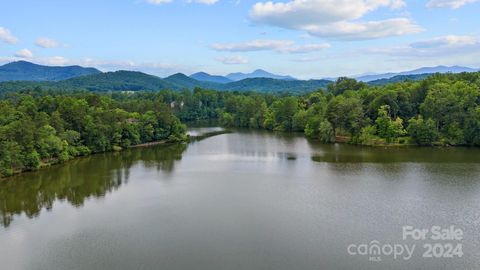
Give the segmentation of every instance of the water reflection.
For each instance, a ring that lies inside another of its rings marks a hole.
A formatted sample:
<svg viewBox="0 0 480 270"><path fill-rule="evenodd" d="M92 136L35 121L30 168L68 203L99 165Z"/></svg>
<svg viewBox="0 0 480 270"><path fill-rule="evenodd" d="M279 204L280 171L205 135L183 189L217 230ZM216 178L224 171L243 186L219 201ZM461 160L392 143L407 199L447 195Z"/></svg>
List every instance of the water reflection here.
<svg viewBox="0 0 480 270"><path fill-rule="evenodd" d="M474 185L479 174L478 166L469 166L468 164L480 162L479 149L461 148L388 148L360 147L348 145L327 145L305 139L294 134L239 129L232 133L201 144L192 143L199 152L207 155L202 156L203 160L240 162L245 161L274 162L278 160L290 162L294 164L306 164L310 160L316 163L325 163L327 168L337 175L351 174L352 172L383 175L387 173L391 175L401 175L414 170L419 174L437 175L436 179L453 179L459 175L464 175L463 179L471 179L464 186ZM71 161L66 164L31 173L19 175L0 182L0 222L4 227L8 227L15 215L25 214L29 219L38 216L42 209L50 210L55 201L66 201L76 207L81 207L87 198L100 198L116 190L130 179L130 168L138 165L162 174L158 179L169 180L174 170L176 162L182 159L183 154L187 148L187 144L173 144L144 148L132 149L118 153L102 154ZM199 128L192 131L200 134L221 129ZM367 164L392 164L375 166Z"/></svg>
<svg viewBox="0 0 480 270"><path fill-rule="evenodd" d="M283 160L294 161L300 158L307 157L311 150L304 137L294 133L278 132L274 132L262 130L240 129L235 129L233 134L225 137L225 144L216 146L218 149L218 155L220 158L236 160L267 161Z"/></svg>
<svg viewBox="0 0 480 270"><path fill-rule="evenodd" d="M21 175L0 184L0 215L5 228L0 230L0 252L1 269L94 269L101 265L103 269L157 269L159 264L169 269L406 269L480 269L478 257L480 214L479 149L400 148L390 149L321 144L307 141L302 135L240 130L233 133L210 137L185 145L165 145L94 156L34 173ZM347 256L346 247L352 243L369 243L373 238L389 243L400 243L401 229L408 223L420 228L428 228L433 225L456 226L465 229L464 258L445 261L423 260L420 254L406 264L402 261L385 261L373 263L366 258ZM33 220L25 218L39 216Z"/></svg>
<svg viewBox="0 0 480 270"><path fill-rule="evenodd" d="M337 163L476 163L480 162L480 156L477 154L479 149L471 148L437 148L401 147L395 148L373 147L365 147L341 144L328 145L320 144L310 141L309 143L313 148L319 150L312 153L311 160L316 162Z"/></svg>
<svg viewBox="0 0 480 270"><path fill-rule="evenodd" d="M133 149L118 153L102 154L74 160L65 164L30 173L19 175L0 182L0 222L5 228L10 225L15 215L25 214L28 218L33 218L39 215L42 209L51 210L55 201L66 201L76 207L81 207L87 198L100 198L116 190L123 184L129 181L130 167L140 164L146 168L154 168L158 171L168 174L174 170L175 162L180 160L187 146L183 144L170 145Z"/></svg>
<svg viewBox="0 0 480 270"><path fill-rule="evenodd" d="M142 161L143 166L146 168L153 168L166 174L170 174L174 171L175 163L182 159L182 155L187 148L187 144L173 144L171 145L162 146L151 148L147 148L135 149L135 151L128 151L127 154L131 160Z"/></svg>

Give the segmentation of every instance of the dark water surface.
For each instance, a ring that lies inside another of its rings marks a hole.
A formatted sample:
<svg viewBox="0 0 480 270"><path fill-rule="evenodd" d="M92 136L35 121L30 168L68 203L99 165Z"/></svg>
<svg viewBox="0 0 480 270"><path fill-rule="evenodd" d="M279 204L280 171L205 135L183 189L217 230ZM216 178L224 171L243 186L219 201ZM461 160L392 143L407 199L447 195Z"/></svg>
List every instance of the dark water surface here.
<svg viewBox="0 0 480 270"><path fill-rule="evenodd" d="M312 269L480 269L480 150L464 148L414 148L392 149L358 147L346 145L323 145L310 142L299 135L240 130L235 132L212 137L186 145L162 145L88 157L32 173L23 174L0 182L0 269L12 270L19 269L193 269L197 270L236 269L308 270ZM370 256L350 255L347 250L351 244L368 244L375 240L382 244L416 244L415 254L408 260L385 255L376 263ZM421 229L435 226L460 228L464 235L461 241L402 241L402 227L408 225ZM462 244L463 258L423 258L424 244L442 243ZM209 131L196 129L193 134Z"/></svg>

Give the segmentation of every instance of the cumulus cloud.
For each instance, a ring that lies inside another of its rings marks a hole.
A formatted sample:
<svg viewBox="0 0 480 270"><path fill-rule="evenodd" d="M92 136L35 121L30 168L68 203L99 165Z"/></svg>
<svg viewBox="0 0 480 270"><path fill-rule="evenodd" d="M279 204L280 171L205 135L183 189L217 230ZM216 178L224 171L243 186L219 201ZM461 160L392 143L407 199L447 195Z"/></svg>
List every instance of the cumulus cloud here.
<svg viewBox="0 0 480 270"><path fill-rule="evenodd" d="M309 34L316 36L348 40L358 40L375 39L393 36L399 36L407 34L416 33L423 31L421 27L413 23L410 19L404 18L393 18L395 19L390 19L378 21L358 22L354 23L346 21L339 22L326 25L318 25L306 26L304 29L308 31Z"/></svg>
<svg viewBox="0 0 480 270"><path fill-rule="evenodd" d="M270 25L290 29L305 31L314 36L339 39L371 39L422 32L422 28L408 18L395 18L378 21L359 22L358 20L370 12L382 8L398 9L405 6L404 0L294 0L289 2L260 2L255 4L250 11L250 17L252 21L261 24Z"/></svg>
<svg viewBox="0 0 480 270"><path fill-rule="evenodd" d="M315 25L332 23L340 21L358 19L369 12L382 7L398 7L397 1L379 0L367 1L369 0L292 0L294 1L284 3L280 2L275 3L270 1L265 3L259 2L254 5L250 13L251 17L254 21L277 25L287 28L295 28L302 27L306 25Z"/></svg>
<svg viewBox="0 0 480 270"><path fill-rule="evenodd" d="M1 27L0 28L0 40L2 40L2 41L10 44L14 44L17 43L18 39L14 36L12 35L8 29Z"/></svg>
<svg viewBox="0 0 480 270"><path fill-rule="evenodd" d="M480 49L480 38L473 36L464 36L448 35L414 42L406 45L400 46L381 48L372 48L367 50L367 52L378 54L383 54L392 56L409 57L433 57L466 54L476 52Z"/></svg>
<svg viewBox="0 0 480 270"><path fill-rule="evenodd" d="M248 41L236 43L231 43L221 44L217 43L211 45L211 48L218 51L240 52L263 51L275 51L279 53L306 53L318 51L326 49L330 47L330 44L326 43L312 44L299 45L295 45L295 41L285 40L251 40L253 41Z"/></svg>
<svg viewBox="0 0 480 270"><path fill-rule="evenodd" d="M216 59L224 64L229 65L246 64L248 63L248 59L245 58L241 56L228 56L224 57L220 57Z"/></svg>
<svg viewBox="0 0 480 270"><path fill-rule="evenodd" d="M477 2L480 0L431 0L427 3L427 7L430 8L450 8L455 9L459 8L464 5Z"/></svg>
<svg viewBox="0 0 480 270"><path fill-rule="evenodd" d="M23 49L21 50L16 53L15 54L16 57L27 59L33 58L33 54L30 50L26 49Z"/></svg>
<svg viewBox="0 0 480 270"><path fill-rule="evenodd" d="M39 38L38 38L35 44L40 47L45 48L54 48L59 46L59 43L56 41L52 39L45 37L41 37Z"/></svg>

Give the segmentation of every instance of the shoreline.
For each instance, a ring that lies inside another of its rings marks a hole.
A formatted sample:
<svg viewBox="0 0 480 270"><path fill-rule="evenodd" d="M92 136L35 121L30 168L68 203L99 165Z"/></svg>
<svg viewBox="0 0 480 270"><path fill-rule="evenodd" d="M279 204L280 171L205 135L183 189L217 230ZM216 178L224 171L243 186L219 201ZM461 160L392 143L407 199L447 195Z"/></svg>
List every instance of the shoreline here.
<svg viewBox="0 0 480 270"><path fill-rule="evenodd" d="M14 171L11 175L0 177L0 182L5 181L15 176L27 173L33 173L54 166L58 166L84 158L96 155L102 154L115 153L122 152L128 149L133 149L138 148L149 147L158 145L182 143L186 141L172 142L165 140L158 141L150 142L130 146L125 148L116 146L112 150L103 152L95 153L87 154L89 155L77 156L63 162L41 162L40 167L34 170L30 170ZM188 138L186 142L189 142Z"/></svg>
<svg viewBox="0 0 480 270"><path fill-rule="evenodd" d="M194 136L189 135L188 139L189 139L190 142L195 141L203 140L204 139L215 136L225 134L234 133L230 130L224 129L226 130L215 131L204 133L200 135Z"/></svg>
<svg viewBox="0 0 480 270"><path fill-rule="evenodd" d="M130 149L137 148L148 147L152 146L166 144L170 142L167 140L159 140L161 141L156 141L144 143L139 144L135 145L129 146L126 148L121 148L123 149L119 151L121 151L125 149ZM173 141L172 143L174 143Z"/></svg>
<svg viewBox="0 0 480 270"><path fill-rule="evenodd" d="M54 166L61 165L77 160L91 156L101 154L121 152L130 149L142 148L168 144L187 143L198 141L211 137L219 135L233 133L234 131L227 129L225 130L209 132L196 136L187 135L187 139L183 141L174 142L166 140L155 141L129 146L125 148L121 147L114 147L112 150L98 153L94 153L82 156L78 156L63 162L58 162L42 163L38 169L33 170L17 171L8 176L0 177L0 182L4 181L15 176L26 173L33 173L40 170ZM350 143L349 141L351 137L345 136L336 136L335 142L324 144L344 144L362 147L385 148L408 148L406 147L423 148L427 147L436 148L455 148L459 147L470 148L470 146L462 145L443 145L438 143L428 146L424 146L410 143L402 144L397 143L381 144L368 144ZM317 142L321 142L321 140L309 138L302 133L303 138ZM264 130L268 132L273 132L273 130L253 128L246 128L252 130ZM292 133L296 132L282 131L280 132Z"/></svg>
<svg viewBox="0 0 480 270"><path fill-rule="evenodd" d="M223 134L232 133L232 131L228 130L221 130L223 131L218 131L206 133L198 136L192 136L188 135L187 139L184 141L176 141L162 140L144 143L129 146L125 148L117 146L114 146L113 150L102 152L97 153L93 153L86 155L82 156L78 156L63 162L43 162L38 169L32 170L15 171L12 175L0 177L0 182L4 181L18 175L28 173L33 173L37 171L52 167L53 166L61 165L77 160L91 156L101 154L113 153L122 152L128 149L132 149L150 147L160 145L172 144L181 143L188 143L192 142Z"/></svg>

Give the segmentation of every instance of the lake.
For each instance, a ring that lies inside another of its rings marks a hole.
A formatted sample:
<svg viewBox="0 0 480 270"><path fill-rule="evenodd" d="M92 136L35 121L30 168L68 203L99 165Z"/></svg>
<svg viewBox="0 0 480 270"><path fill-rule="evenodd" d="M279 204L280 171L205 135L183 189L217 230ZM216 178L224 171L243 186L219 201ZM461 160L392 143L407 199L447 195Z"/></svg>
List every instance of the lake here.
<svg viewBox="0 0 480 270"><path fill-rule="evenodd" d="M327 145L308 141L302 135L249 130L233 130L233 132L203 139L188 144L160 145L86 157L35 172L22 174L0 182L0 269L12 270L19 269L193 269L197 270L236 269L308 270L313 269L480 269L480 148L374 148L345 145ZM404 226L420 229L453 227L463 232L463 239L433 240L428 236L425 240L403 239ZM461 246L463 256L423 258L429 244ZM396 258L384 246L416 246L410 257L403 253ZM379 254L364 254L359 248L364 244L377 243L382 249ZM195 128L190 133L198 135L212 130Z"/></svg>

